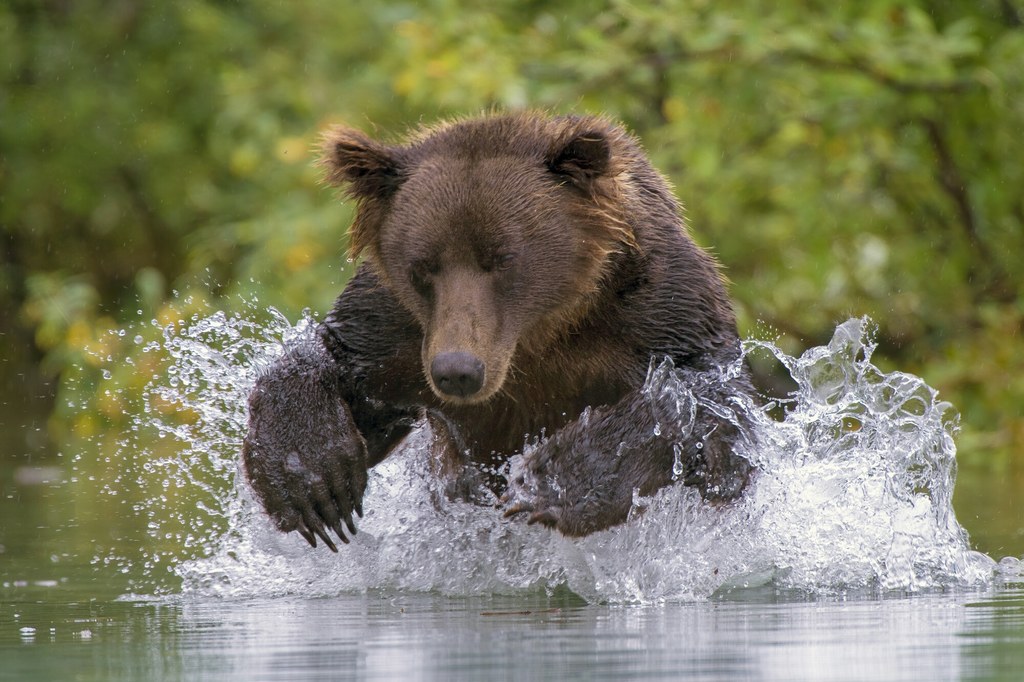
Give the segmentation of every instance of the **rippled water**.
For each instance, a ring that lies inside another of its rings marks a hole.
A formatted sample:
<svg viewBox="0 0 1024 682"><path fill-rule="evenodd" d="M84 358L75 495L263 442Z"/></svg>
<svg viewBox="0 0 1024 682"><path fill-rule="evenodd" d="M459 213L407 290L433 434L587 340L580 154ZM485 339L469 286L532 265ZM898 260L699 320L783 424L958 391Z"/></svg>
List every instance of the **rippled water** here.
<svg viewBox="0 0 1024 682"><path fill-rule="evenodd" d="M163 602L62 603L30 601L0 608L0 680L95 680L99 682L151 680L493 680L618 680L629 679L862 681L1019 680L1024 658L1024 589L964 593L931 593L899 598L863 600L702 601L652 606L586 606L570 600L519 597L455 598L421 593L346 595L324 599L176 599Z"/></svg>
<svg viewBox="0 0 1024 682"><path fill-rule="evenodd" d="M143 578L134 585L135 593L241 598L293 595L328 596L371 590L428 591L453 596L573 593L592 603L654 603L699 600L763 586L825 597L841 593L908 591L986 585L1001 569L992 558L972 550L950 504L955 476L956 411L918 377L900 372L884 373L871 363L870 321L854 318L838 326L831 342L793 358L763 339L744 342L745 353L772 356L790 372L798 389L781 407L786 417L778 422L747 401L733 400L714 409L746 411L756 427L746 454L761 471L744 499L721 508L704 505L695 490L676 485L637 503L642 510L627 524L578 540L502 518L500 510L445 501L427 473L427 427L416 430L402 449L372 471L358 535L336 555L309 548L299 536L278 533L260 511L239 472L237 455L246 424L245 400L256 375L291 345L309 337L313 323L306 318L293 325L279 314L268 324L217 313L167 327L149 350L170 355L172 368L147 388L147 403L123 445L145 464L140 476L160 481L163 490L135 508L148 518L153 548L142 558ZM683 378L666 366L652 368L647 390L676 392L682 405L693 399ZM147 460L153 430L181 443L174 457ZM157 401L193 411L196 418L183 426L149 407ZM167 496L184 489L195 504L167 506Z"/></svg>

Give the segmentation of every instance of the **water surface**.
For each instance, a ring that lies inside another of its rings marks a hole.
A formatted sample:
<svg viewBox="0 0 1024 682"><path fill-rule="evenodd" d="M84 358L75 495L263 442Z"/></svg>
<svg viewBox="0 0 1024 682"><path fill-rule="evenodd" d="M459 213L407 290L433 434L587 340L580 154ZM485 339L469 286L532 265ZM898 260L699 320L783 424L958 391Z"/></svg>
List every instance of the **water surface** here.
<svg viewBox="0 0 1024 682"><path fill-rule="evenodd" d="M1024 664L1024 584L969 592L808 601L771 593L736 595L732 598L652 606L585 605L569 596L457 598L428 594L375 592L318 599L286 598L238 601L178 599L159 602L63 601L67 595L46 593L49 588L26 588L12 601L9 589L0 610L0 680L139 680L492 679L898 680L1019 680Z"/></svg>
<svg viewBox="0 0 1024 682"><path fill-rule="evenodd" d="M372 473L359 535L336 556L272 529L238 473L237 452L245 427L244 399L256 375L287 347L309 337L310 321L260 320L211 313L170 324L118 332L140 349L130 366L149 379L145 390L136 394L112 380L104 395L110 403L134 416L124 433L100 433L88 447L70 446L55 463L21 464L0 474L0 679L493 679L679 678L706 679L1019 679L1024 666L1024 577L1018 557L1024 520L1007 514L991 525L993 545L1010 551L977 552L954 511L957 415L921 378L873 366L869 321L851 320L838 327L831 343L792 358L766 340L748 340L744 348L786 366L798 389L769 412L739 399L703 407L729 415L743 410L758 426L745 448L762 473L743 500L717 509L704 505L695 491L677 486L638 500L630 523L577 541L503 518L497 509L447 502L427 475L426 428ZM646 389L676 396L683 421L697 396L671 368L654 364Z"/></svg>

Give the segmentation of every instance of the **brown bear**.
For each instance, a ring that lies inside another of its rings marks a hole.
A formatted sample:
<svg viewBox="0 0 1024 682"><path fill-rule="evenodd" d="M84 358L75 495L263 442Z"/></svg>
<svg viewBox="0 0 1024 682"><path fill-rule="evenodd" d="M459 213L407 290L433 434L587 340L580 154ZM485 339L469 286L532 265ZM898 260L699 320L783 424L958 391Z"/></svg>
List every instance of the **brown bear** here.
<svg viewBox="0 0 1024 682"><path fill-rule="evenodd" d="M390 454L419 420L429 419L439 445L436 472L448 477L450 495L504 502L508 517L521 514L570 536L581 536L626 521L636 492L646 496L676 480L696 487L707 501L729 501L743 491L753 467L732 448L743 429L727 410L707 408L753 392L745 369L725 376L715 370L738 359L740 347L732 308L716 262L687 236L676 200L635 139L609 120L588 116L553 116L531 112L487 115L426 128L400 144L386 144L341 126L324 135L322 163L329 183L345 188L358 207L350 232L351 256L364 259L311 342L291 350L258 380L251 395L249 428L242 451L246 474L265 509L281 531L296 530L315 548L318 536L335 552L331 531L344 543L356 531L352 514L361 515L368 470ZM694 400L680 406L680 392L651 385L652 368L663 359L672 362L674 381L688 382Z"/></svg>

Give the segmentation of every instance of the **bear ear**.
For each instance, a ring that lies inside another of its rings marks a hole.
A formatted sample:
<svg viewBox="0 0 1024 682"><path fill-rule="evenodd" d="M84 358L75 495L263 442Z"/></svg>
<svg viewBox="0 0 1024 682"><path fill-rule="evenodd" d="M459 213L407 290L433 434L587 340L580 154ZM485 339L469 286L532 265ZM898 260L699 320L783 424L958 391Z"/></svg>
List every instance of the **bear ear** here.
<svg viewBox="0 0 1024 682"><path fill-rule="evenodd" d="M373 140L356 130L341 125L328 130L323 136L319 164L325 171L325 180L333 186L346 187L351 196L358 199L387 198L400 186L403 179L402 168L396 150Z"/></svg>
<svg viewBox="0 0 1024 682"><path fill-rule="evenodd" d="M566 176L576 185L582 189L587 189L594 180L607 172L611 161L611 146L605 134L601 131L591 130L576 135L569 140L557 146L549 155L547 162L549 168L552 172Z"/></svg>

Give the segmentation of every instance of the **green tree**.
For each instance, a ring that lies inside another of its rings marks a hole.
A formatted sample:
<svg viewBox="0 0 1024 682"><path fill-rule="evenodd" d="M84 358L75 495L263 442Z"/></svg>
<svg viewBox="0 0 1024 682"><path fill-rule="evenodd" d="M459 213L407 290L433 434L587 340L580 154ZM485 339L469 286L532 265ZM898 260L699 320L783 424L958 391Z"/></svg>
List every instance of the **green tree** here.
<svg viewBox="0 0 1024 682"><path fill-rule="evenodd" d="M387 131L492 107L527 107L604 112L629 124L676 186L697 240L715 249L731 277L743 329L774 328L789 351L826 340L838 320L866 313L878 321L885 363L924 375L963 411L962 454L1005 466L1024 457L1024 355L1021 351L1024 233L1024 97L1024 31L1021 11L1009 0L717 3L706 0L607 0L601 3L434 0L428 3L236 2L201 0L166 4L86 1L14 2L0 8L0 212L3 235L0 305L0 331L32 352L8 351L16 368L42 361L49 376L118 351L118 342L101 333L139 316L173 320L188 306L171 289L231 310L244 295L295 314L304 306L323 311L349 275L342 238L349 211L321 188L310 163L316 132L333 119ZM56 425L87 419L79 410L62 410ZM117 405L107 407L107 419L120 419Z"/></svg>

